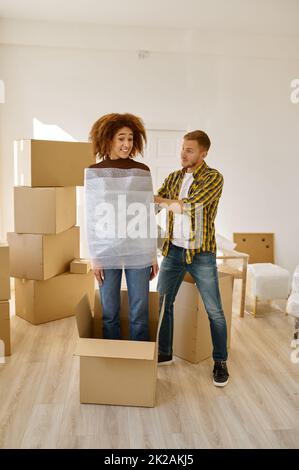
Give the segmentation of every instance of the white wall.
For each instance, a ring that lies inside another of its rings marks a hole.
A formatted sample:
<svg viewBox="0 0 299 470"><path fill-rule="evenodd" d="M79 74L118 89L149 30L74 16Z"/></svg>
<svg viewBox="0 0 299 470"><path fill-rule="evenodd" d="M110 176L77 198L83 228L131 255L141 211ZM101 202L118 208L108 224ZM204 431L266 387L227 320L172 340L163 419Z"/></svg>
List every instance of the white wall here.
<svg viewBox="0 0 299 470"><path fill-rule="evenodd" d="M202 128L208 132L213 144L206 163L221 170L225 178L225 186L217 217L217 230L228 237L235 231L263 231L276 232L276 262L292 270L299 262L297 241L299 230L298 206L299 194L297 181L299 172L298 154L299 106L290 102L290 82L299 75L299 58L298 37L202 35L198 32L169 30L141 30L137 28L106 28L43 23L7 21L1 23L0 44L0 77L6 84L6 104L0 104L1 208L1 238L9 230L13 230L12 188L13 184L13 139L33 137L33 118L47 124L56 124L77 140L86 140L92 122L106 112L133 112L143 117L148 127L189 129ZM152 51L149 59L139 61L137 52L140 48Z"/></svg>

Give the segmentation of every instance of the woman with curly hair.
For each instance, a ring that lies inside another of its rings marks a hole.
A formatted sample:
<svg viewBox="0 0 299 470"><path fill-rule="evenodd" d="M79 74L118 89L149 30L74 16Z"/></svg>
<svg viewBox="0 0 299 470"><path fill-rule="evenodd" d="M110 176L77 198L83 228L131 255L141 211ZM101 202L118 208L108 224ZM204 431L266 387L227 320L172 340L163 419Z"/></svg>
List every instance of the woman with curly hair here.
<svg viewBox="0 0 299 470"><path fill-rule="evenodd" d="M104 219L99 220L106 210L106 216L112 220L116 207L116 218L118 222L125 211L119 202L121 197L126 197L130 201L136 203L148 203L149 199L153 200L151 175L148 166L133 160L138 154L143 155L143 150L146 143L146 133L142 120L136 116L127 113L123 114L112 113L103 116L94 123L90 132L90 139L92 143L94 156L99 159L99 163L90 166L85 172L85 186L87 214L87 234L94 274L99 284L100 296L103 314L103 337L107 339L121 339L120 326L120 291L123 268L125 272L128 291L130 315L130 340L149 340L148 321L148 309L149 281L157 275L158 268L155 245L152 240L129 239L128 232L121 237L113 231L113 236L104 231ZM99 237L99 233L106 233Z"/></svg>

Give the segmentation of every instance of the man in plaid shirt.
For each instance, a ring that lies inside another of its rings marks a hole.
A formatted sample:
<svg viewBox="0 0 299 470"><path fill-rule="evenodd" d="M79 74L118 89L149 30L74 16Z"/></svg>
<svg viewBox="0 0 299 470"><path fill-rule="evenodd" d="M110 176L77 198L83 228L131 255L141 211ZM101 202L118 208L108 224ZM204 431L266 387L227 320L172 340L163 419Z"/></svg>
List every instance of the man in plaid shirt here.
<svg viewBox="0 0 299 470"><path fill-rule="evenodd" d="M173 306L177 292L187 271L192 276L200 293L209 318L213 345L213 357L214 361L213 382L215 386L226 386L229 376L226 363L227 357L227 331L226 322L221 303L216 262L216 247L214 222L223 186L223 177L217 170L209 167L204 160L208 153L211 144L208 136L204 131L197 130L184 135L181 156L182 169L171 173L165 180L155 197L155 203L167 210L167 229L162 251L164 258L161 265L158 283L158 290L162 299L165 295L165 309L159 337L159 363L168 363L172 361L173 325Z"/></svg>

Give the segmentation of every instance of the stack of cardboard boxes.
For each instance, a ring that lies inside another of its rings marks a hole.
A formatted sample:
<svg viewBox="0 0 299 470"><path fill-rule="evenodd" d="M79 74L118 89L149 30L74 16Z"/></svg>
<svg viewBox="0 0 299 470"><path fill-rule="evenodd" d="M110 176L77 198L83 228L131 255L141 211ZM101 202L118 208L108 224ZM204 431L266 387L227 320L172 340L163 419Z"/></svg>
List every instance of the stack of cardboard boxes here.
<svg viewBox="0 0 299 470"><path fill-rule="evenodd" d="M9 306L10 292L9 261L9 245L2 243L0 245L0 362L2 362L4 357L11 354L10 329L10 310Z"/></svg>
<svg viewBox="0 0 299 470"><path fill-rule="evenodd" d="M10 247L10 276L15 278L16 315L34 324L39 324L73 315L75 306L86 292L92 303L94 292L94 274L83 265L83 270L70 271L70 262L80 257L80 237L79 228L76 224L76 186L84 186L84 169L93 163L90 143L82 143L36 140L24 140L16 142L17 150L16 167L17 185L14 189L14 212L15 232L8 233L8 240Z"/></svg>

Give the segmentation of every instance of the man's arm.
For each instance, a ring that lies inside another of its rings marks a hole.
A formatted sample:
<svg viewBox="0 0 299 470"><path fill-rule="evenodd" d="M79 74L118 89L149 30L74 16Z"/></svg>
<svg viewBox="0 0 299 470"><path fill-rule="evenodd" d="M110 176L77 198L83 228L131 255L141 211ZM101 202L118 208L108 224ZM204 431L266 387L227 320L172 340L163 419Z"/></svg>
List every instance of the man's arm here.
<svg viewBox="0 0 299 470"><path fill-rule="evenodd" d="M171 173L164 181L162 185L158 190L157 192L157 196L154 196L154 201L156 205L157 203L156 210L156 214L160 212L163 208L167 208L168 205L163 206L162 201L170 201L167 198L169 194L170 184L172 177L174 173Z"/></svg>
<svg viewBox="0 0 299 470"><path fill-rule="evenodd" d="M170 186L170 182L172 178L173 174L172 172L168 177L166 177L162 185L157 191L157 196L161 197L162 198L167 198L169 193Z"/></svg>
<svg viewBox="0 0 299 470"><path fill-rule="evenodd" d="M203 184L199 185L195 190L190 196L189 198L184 198L181 200L174 200L163 198L164 197L155 196L155 202L159 204L163 208L169 211L176 213L181 213L185 210L189 213L190 205L188 210L188 204L200 204L202 207L211 203L215 200L220 197L222 191L223 185L223 176L219 172L215 171L208 175L203 182Z"/></svg>
<svg viewBox="0 0 299 470"><path fill-rule="evenodd" d="M176 213L182 213L183 211L183 206L184 204L182 200L173 200L164 198L159 196L155 196L154 198L154 202L158 204L161 209L164 208L169 211Z"/></svg>

